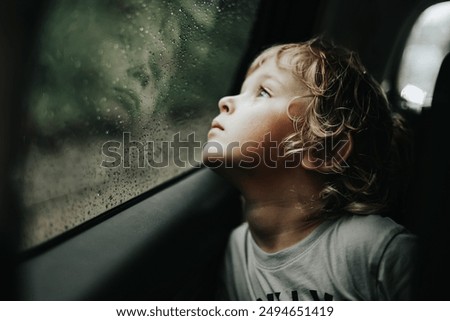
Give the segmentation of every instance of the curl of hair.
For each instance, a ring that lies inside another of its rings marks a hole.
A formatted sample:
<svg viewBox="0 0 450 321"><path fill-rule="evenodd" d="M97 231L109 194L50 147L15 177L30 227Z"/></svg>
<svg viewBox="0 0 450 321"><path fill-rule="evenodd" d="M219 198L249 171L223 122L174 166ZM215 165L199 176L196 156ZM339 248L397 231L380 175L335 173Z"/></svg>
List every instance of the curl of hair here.
<svg viewBox="0 0 450 321"><path fill-rule="evenodd" d="M268 59L274 57L279 67L290 70L301 86L309 93L300 99L306 99L305 109L300 116L290 116L294 124L295 132L284 140L286 155L317 150L332 151L337 141L351 137L353 141L352 152L345 162L333 161L333 155L322 155L326 159L331 159L332 169L320 194L323 212L330 217L346 211L355 214L372 214L387 210L400 194L402 176L399 175L403 160L410 151L407 147L410 143L404 121L400 115L392 113L387 99L381 87L366 71L357 55L353 52L335 45L320 38L315 38L307 42L274 46L263 52L251 65L247 74L251 73Z"/></svg>

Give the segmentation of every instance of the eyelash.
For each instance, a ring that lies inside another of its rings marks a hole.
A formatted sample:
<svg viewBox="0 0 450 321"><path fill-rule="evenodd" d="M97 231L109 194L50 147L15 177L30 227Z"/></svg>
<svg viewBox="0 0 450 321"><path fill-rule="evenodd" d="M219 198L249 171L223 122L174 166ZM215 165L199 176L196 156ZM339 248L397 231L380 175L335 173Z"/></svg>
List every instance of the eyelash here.
<svg viewBox="0 0 450 321"><path fill-rule="evenodd" d="M258 91L258 96L260 97L264 97L269 98L271 97L271 95L264 87L260 87ZM267 97L266 96L267 94Z"/></svg>

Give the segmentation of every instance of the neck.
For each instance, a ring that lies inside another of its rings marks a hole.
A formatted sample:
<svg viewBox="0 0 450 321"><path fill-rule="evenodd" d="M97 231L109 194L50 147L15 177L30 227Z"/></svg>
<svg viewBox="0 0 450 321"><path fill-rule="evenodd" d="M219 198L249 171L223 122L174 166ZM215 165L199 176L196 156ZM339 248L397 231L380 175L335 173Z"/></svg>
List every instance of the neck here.
<svg viewBox="0 0 450 321"><path fill-rule="evenodd" d="M251 233L258 246L265 251L273 253L291 246L300 241L310 234L321 222L310 218L320 210L318 197L323 181L317 173L299 168L285 169L264 169L263 172L256 170L242 170L231 179L240 190L245 200L245 212Z"/></svg>

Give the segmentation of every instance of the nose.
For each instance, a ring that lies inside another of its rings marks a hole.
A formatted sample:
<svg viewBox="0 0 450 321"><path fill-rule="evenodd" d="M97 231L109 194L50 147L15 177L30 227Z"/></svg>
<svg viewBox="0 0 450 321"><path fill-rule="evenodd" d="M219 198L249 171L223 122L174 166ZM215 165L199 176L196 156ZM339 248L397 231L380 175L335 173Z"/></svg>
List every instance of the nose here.
<svg viewBox="0 0 450 321"><path fill-rule="evenodd" d="M234 96L225 96L219 100L218 105L220 112L229 113L229 114L233 112L235 107L235 105Z"/></svg>

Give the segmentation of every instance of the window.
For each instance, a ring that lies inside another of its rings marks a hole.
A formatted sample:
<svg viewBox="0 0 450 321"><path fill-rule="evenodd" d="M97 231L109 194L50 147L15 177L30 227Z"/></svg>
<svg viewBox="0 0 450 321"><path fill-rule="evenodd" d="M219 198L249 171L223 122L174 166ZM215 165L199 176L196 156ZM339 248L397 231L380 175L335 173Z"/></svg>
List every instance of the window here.
<svg viewBox="0 0 450 321"><path fill-rule="evenodd" d="M402 58L397 86L399 94L404 100L404 107L419 111L425 106L430 106L434 89L435 82L443 59L450 50L450 2L443 2L432 6L426 9L419 17L413 27L405 47Z"/></svg>
<svg viewBox="0 0 450 321"><path fill-rule="evenodd" d="M37 41L35 66L27 101L30 113L27 138L29 145L22 182L24 204L27 211L23 221L23 248L30 248L54 237L132 198L191 168L200 161L201 148L211 121L217 111L217 100L228 91L249 37L258 1L184 0L166 1L136 0L81 1L67 0L50 1Z"/></svg>

